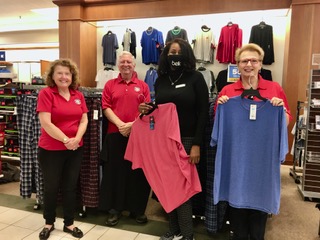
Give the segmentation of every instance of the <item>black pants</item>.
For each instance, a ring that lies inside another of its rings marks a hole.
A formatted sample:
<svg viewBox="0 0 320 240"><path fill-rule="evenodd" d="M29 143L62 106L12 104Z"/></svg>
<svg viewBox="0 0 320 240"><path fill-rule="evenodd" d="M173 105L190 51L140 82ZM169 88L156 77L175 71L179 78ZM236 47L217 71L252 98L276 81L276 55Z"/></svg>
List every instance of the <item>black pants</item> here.
<svg viewBox="0 0 320 240"><path fill-rule="evenodd" d="M230 206L229 214L230 218L231 229L233 232L233 240L264 240L265 228L268 215L266 212L258 211L260 210L234 208Z"/></svg>
<svg viewBox="0 0 320 240"><path fill-rule="evenodd" d="M169 216L169 226L170 232L174 233L175 234L181 233L184 237L193 237L193 232L192 207L192 203L191 198L184 203L178 207L168 214ZM190 154L190 151L192 146L192 142L193 138L191 137L182 137L182 143L187 153Z"/></svg>
<svg viewBox="0 0 320 240"><path fill-rule="evenodd" d="M192 237L193 235L193 230L192 209L192 204L190 199L184 203L174 210L168 214L169 218L169 226L170 232L174 233L175 234L181 233L184 237Z"/></svg>
<svg viewBox="0 0 320 240"><path fill-rule="evenodd" d="M44 209L43 214L46 224L51 225L55 222L56 215L57 199L59 189L61 189L62 197L62 202L64 218L64 224L68 226L73 224L76 205L77 184L81 165L83 149L79 148L74 151L69 150L51 151L39 148L39 162L43 174L44 184Z"/></svg>
<svg viewBox="0 0 320 240"><path fill-rule="evenodd" d="M114 210L118 212L121 212L125 210L129 211L132 215L140 215L145 213L150 193L150 187L142 170L143 169L138 169L132 170L132 163L124 159L128 138L122 136L119 132L106 135L101 154L103 170L99 196L99 210L106 211Z"/></svg>

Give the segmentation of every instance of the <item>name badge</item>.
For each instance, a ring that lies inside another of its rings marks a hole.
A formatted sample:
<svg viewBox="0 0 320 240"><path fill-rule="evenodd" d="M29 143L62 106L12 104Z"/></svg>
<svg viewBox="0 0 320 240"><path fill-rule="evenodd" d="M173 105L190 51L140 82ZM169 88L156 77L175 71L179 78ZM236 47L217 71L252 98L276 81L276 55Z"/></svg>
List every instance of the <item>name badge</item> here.
<svg viewBox="0 0 320 240"><path fill-rule="evenodd" d="M175 88L181 88L186 86L186 84L178 84L180 85L176 85Z"/></svg>

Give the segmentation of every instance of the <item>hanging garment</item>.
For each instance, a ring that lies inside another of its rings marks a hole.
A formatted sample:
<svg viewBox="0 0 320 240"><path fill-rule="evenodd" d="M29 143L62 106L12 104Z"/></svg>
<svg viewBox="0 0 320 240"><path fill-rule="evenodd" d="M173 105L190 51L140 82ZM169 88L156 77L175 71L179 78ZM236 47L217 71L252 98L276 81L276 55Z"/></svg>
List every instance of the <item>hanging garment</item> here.
<svg viewBox="0 0 320 240"><path fill-rule="evenodd" d="M129 53L130 49L131 37L131 32L127 30L124 34L123 37L122 41L123 51L128 51Z"/></svg>
<svg viewBox="0 0 320 240"><path fill-rule="evenodd" d="M108 31L108 33L104 35L102 39L103 55L103 64L105 65L107 64L116 65L116 50L119 48L116 34L115 34L110 31Z"/></svg>
<svg viewBox="0 0 320 240"><path fill-rule="evenodd" d="M218 105L216 112L211 142L211 146L217 146L214 183L214 205L221 201L227 201L231 207L240 208L254 209L268 213L278 214L280 205L280 165L285 161L285 157L288 152L288 141L286 119L286 114L282 106L276 107L271 104L270 101L254 101L238 96L229 98L227 103ZM248 119L252 116L252 105L256 106L255 118Z"/></svg>
<svg viewBox="0 0 320 240"><path fill-rule="evenodd" d="M263 22L260 23L260 24L252 26L250 34L249 43L255 43L259 45L264 51L265 55L264 54L263 64L270 65L274 62L274 55L273 34L273 27L270 25L268 25Z"/></svg>
<svg viewBox="0 0 320 240"><path fill-rule="evenodd" d="M272 74L271 70L265 69L266 68L261 68L260 72L259 73L263 79L267 80L272 81Z"/></svg>
<svg viewBox="0 0 320 240"><path fill-rule="evenodd" d="M199 177L195 165L189 163L189 158L181 142L177 111L174 103L167 103L165 104L160 104L153 112L148 115L138 119L133 123L125 155L125 159L132 161L132 169L142 168L143 171L152 189L156 195L165 211L170 212L192 197L192 196L201 191L201 187ZM150 119L151 115L154 119L154 126L150 125Z"/></svg>
<svg viewBox="0 0 320 240"><path fill-rule="evenodd" d="M17 99L17 123L19 131L20 162L21 173L20 180L20 195L24 198L30 198L33 192L36 192L37 203L43 204L43 193L44 189L42 172L39 165L38 158L38 142L40 135L40 123L37 113L36 115L37 98L34 96L22 95L18 95L16 101Z"/></svg>
<svg viewBox="0 0 320 240"><path fill-rule="evenodd" d="M167 34L165 44L166 44L171 41L177 38L180 38L188 42L187 32L186 30L181 28L177 26L167 32Z"/></svg>
<svg viewBox="0 0 320 240"><path fill-rule="evenodd" d="M193 47L193 51L197 61L204 62L213 63L213 55L215 47L215 39L212 30L209 28L202 28L202 29L196 36L193 42L194 43Z"/></svg>
<svg viewBox="0 0 320 240"><path fill-rule="evenodd" d="M159 58L161 53L164 46L163 36L161 31L159 31L154 28L150 27L145 31L143 32L141 40L142 54L142 62L147 65L152 64L158 64Z"/></svg>
<svg viewBox="0 0 320 240"><path fill-rule="evenodd" d="M205 139L203 148L201 150L202 155L206 155L204 157L206 165L206 190L205 201L206 199L205 208L205 226L208 232L214 234L218 232L223 226L224 222L226 219L226 210L228 205L227 202L219 202L218 204L214 204L213 189L214 176L215 172L214 168L215 164L216 146L211 148L210 143L214 120L214 106L216 102L216 98L209 98L209 104L208 119L206 128L205 133ZM201 161L202 163L203 159L201 155Z"/></svg>
<svg viewBox="0 0 320 240"><path fill-rule="evenodd" d="M236 49L242 46L242 29L240 29L238 24L229 24L221 28L221 30L218 45L217 53L216 58L220 63L231 63L235 64L236 63L235 58L235 53Z"/></svg>
<svg viewBox="0 0 320 240"><path fill-rule="evenodd" d="M99 159L101 140L100 134L101 126L101 122L100 118L101 114L101 99L98 97L91 96L93 97L85 97L86 104L89 110L88 115L88 120L89 120L86 132L83 137L84 142L83 147L83 159L81 164L80 175L80 182L81 202L82 206L91 207L98 207L99 193L99 185L100 181L99 174L99 168L100 164Z"/></svg>
<svg viewBox="0 0 320 240"><path fill-rule="evenodd" d="M152 102L153 101L155 96L154 83L155 85L156 80L158 77L157 70L155 68L151 67L151 68L148 69L150 70L147 70L144 81L148 84L150 92L150 96Z"/></svg>
<svg viewBox="0 0 320 240"><path fill-rule="evenodd" d="M119 76L119 71L114 70L110 69L111 70L105 69L100 69L97 73L97 74L95 78L96 84L96 88L101 89L103 89L106 82L112 79L117 78L118 74Z"/></svg>
<svg viewBox="0 0 320 240"><path fill-rule="evenodd" d="M208 87L208 92L211 93L214 91L215 87L215 80L213 72L210 70L198 68L198 70L203 76L205 80Z"/></svg>
<svg viewBox="0 0 320 240"><path fill-rule="evenodd" d="M130 52L136 59L136 37L135 32L128 28L124 34L122 42L123 50Z"/></svg>

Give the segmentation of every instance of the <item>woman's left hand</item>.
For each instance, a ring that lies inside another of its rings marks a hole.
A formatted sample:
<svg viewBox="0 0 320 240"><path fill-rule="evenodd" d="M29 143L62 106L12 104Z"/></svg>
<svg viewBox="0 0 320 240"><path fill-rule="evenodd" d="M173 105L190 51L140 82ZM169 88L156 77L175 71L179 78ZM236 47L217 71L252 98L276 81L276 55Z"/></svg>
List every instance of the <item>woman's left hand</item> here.
<svg viewBox="0 0 320 240"><path fill-rule="evenodd" d="M196 145L193 145L191 148L190 152L190 156L189 161L191 164L198 164L200 160L200 146Z"/></svg>
<svg viewBox="0 0 320 240"><path fill-rule="evenodd" d="M147 114L149 111L149 110L153 109L151 108L153 107L145 103L141 103L138 108L139 112L143 114Z"/></svg>
<svg viewBox="0 0 320 240"><path fill-rule="evenodd" d="M273 97L270 101L273 106L284 106L284 102L283 99L277 98L278 97Z"/></svg>
<svg viewBox="0 0 320 240"><path fill-rule="evenodd" d="M67 142L65 145L68 150L77 150L79 146L79 142L80 142L78 139L74 138L69 138L68 144Z"/></svg>

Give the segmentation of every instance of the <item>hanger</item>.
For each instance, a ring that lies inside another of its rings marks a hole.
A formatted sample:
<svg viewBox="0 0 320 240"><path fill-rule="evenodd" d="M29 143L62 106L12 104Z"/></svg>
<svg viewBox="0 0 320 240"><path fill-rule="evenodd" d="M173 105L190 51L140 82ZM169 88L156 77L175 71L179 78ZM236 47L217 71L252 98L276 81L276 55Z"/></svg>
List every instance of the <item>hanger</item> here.
<svg viewBox="0 0 320 240"><path fill-rule="evenodd" d="M202 31L208 32L206 31L208 31L212 29L210 28L206 25L202 25L201 27Z"/></svg>
<svg viewBox="0 0 320 240"><path fill-rule="evenodd" d="M111 70L115 70L111 67L105 67L104 70L108 71Z"/></svg>
<svg viewBox="0 0 320 240"><path fill-rule="evenodd" d="M231 22L230 20L227 24L227 26L232 26L233 24L232 20Z"/></svg>
<svg viewBox="0 0 320 240"><path fill-rule="evenodd" d="M261 100L265 102L266 100L267 102L267 98L265 98L261 96L259 91L257 89L253 89L252 85L251 84L250 77L249 80L250 89L246 89L242 92L241 97L242 98L247 97L245 96L250 97L256 97Z"/></svg>
<svg viewBox="0 0 320 240"><path fill-rule="evenodd" d="M259 99L265 102L266 100L267 102L267 98L265 98L261 96L259 91L257 89L253 89L252 87L249 89L245 89L241 95L241 98L243 98L247 96L257 97Z"/></svg>
<svg viewBox="0 0 320 240"><path fill-rule="evenodd" d="M258 26L261 28L264 28L267 24L263 21L261 21Z"/></svg>
<svg viewBox="0 0 320 240"><path fill-rule="evenodd" d="M104 68L104 70L109 71L110 70L114 70L112 66L108 65L107 64Z"/></svg>
<svg viewBox="0 0 320 240"><path fill-rule="evenodd" d="M153 27L149 26L147 30L149 32L153 30Z"/></svg>
<svg viewBox="0 0 320 240"><path fill-rule="evenodd" d="M113 34L111 33L113 32L109 30L107 33L107 35Z"/></svg>
<svg viewBox="0 0 320 240"><path fill-rule="evenodd" d="M200 63L200 65L198 69L196 70L201 71L205 71L206 69L203 65L203 63Z"/></svg>
<svg viewBox="0 0 320 240"><path fill-rule="evenodd" d="M142 114L142 112L139 116L141 120L143 118L141 117L151 114L156 108L157 110L158 106L154 101L152 102L150 102L146 104L152 106L152 110L151 108L147 113Z"/></svg>

